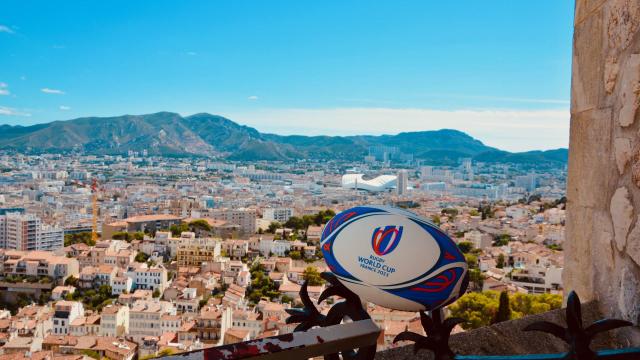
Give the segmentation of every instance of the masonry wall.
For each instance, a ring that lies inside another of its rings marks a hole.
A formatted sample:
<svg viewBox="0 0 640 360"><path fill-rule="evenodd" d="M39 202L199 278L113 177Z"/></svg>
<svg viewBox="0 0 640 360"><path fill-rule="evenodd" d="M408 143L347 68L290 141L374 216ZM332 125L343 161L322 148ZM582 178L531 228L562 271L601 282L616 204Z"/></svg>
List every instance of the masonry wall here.
<svg viewBox="0 0 640 360"><path fill-rule="evenodd" d="M606 316L627 319L637 325L640 320L640 126L638 107L640 103L640 0L576 0L574 30L572 84L571 93L571 119L567 216L564 283L566 289L577 291L583 301L597 299L601 309ZM634 344L640 344L640 331L637 327L620 332L620 336Z"/></svg>

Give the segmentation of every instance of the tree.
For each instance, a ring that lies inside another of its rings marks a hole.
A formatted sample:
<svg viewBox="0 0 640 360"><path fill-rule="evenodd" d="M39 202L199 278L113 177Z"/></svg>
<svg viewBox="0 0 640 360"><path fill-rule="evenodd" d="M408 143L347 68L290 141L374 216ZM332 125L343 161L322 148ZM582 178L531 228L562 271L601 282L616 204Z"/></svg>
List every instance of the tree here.
<svg viewBox="0 0 640 360"><path fill-rule="evenodd" d="M480 212L476 209L472 209L469 211L469 215L472 216L476 216L480 215Z"/></svg>
<svg viewBox="0 0 640 360"><path fill-rule="evenodd" d="M451 316L461 318L466 321L460 325L465 329L473 329L490 324L498 307L497 294L494 292L484 292L486 293L470 292L472 293L467 293L447 308L451 311Z"/></svg>
<svg viewBox="0 0 640 360"><path fill-rule="evenodd" d="M300 260L302 257L301 253L298 251L293 251L289 252L289 257L294 260Z"/></svg>
<svg viewBox="0 0 640 360"><path fill-rule="evenodd" d="M475 284L475 289L480 290L482 290L483 285L484 281L484 276L480 270L478 269L470 269L469 272L469 281L473 284Z"/></svg>
<svg viewBox="0 0 640 360"><path fill-rule="evenodd" d="M188 225L189 229L193 231L197 230L197 229L205 231L211 231L212 229L211 225L205 220L203 219L199 219L197 220L191 221Z"/></svg>
<svg viewBox="0 0 640 360"><path fill-rule="evenodd" d="M441 214L444 215L445 215L452 219L455 218L458 214L458 210L454 208L445 208L441 210Z"/></svg>
<svg viewBox="0 0 640 360"><path fill-rule="evenodd" d="M303 278L308 282L308 285L313 286L317 286L322 285L325 281L321 278L320 274L316 268L311 266L309 266L304 270L303 274Z"/></svg>
<svg viewBox="0 0 640 360"><path fill-rule="evenodd" d="M508 234L500 234L502 235L497 235L494 237L494 241L493 246L503 246L508 245L508 244L511 240L511 236Z"/></svg>
<svg viewBox="0 0 640 360"><path fill-rule="evenodd" d="M301 218L294 216L292 216L286 221L284 225L286 228L290 228L296 230L300 230L305 228L303 220Z"/></svg>
<svg viewBox="0 0 640 360"><path fill-rule="evenodd" d="M506 295L493 291L488 291L484 292L468 292L447 308L451 311L451 317L460 317L466 321L461 326L468 330L491 324L497 318L500 305L500 298ZM537 295L517 293L512 295L507 294L510 312L509 319L516 319L524 316L546 312L552 310L561 308L562 304L562 296L553 294L543 294Z"/></svg>
<svg viewBox="0 0 640 360"><path fill-rule="evenodd" d="M78 287L78 278L77 278L73 276L70 276L65 280L64 285L67 286L71 286Z"/></svg>
<svg viewBox="0 0 640 360"><path fill-rule="evenodd" d="M270 223L267 230L268 232L273 234L275 233L277 229L282 228L282 225L278 222L274 221Z"/></svg>
<svg viewBox="0 0 640 360"><path fill-rule="evenodd" d="M66 234L64 237L64 247L69 246L73 244L82 243L83 243L89 246L93 246L95 245L95 241L93 241L91 232L79 232L81 233L70 234Z"/></svg>
<svg viewBox="0 0 640 360"><path fill-rule="evenodd" d="M159 298L161 294L159 289L157 287L153 292L152 294L153 298Z"/></svg>
<svg viewBox="0 0 640 360"><path fill-rule="evenodd" d="M181 224L177 224L171 225L169 229L173 236L180 236L182 232L187 232L191 229L189 229L189 225L186 223L179 223Z"/></svg>
<svg viewBox="0 0 640 360"><path fill-rule="evenodd" d="M464 241L457 244L462 253L470 253L474 248L474 247L473 243L466 241Z"/></svg>
<svg viewBox="0 0 640 360"><path fill-rule="evenodd" d="M492 323L497 323L505 321L510 320L511 316L511 311L509 303L509 297L507 291L501 291L499 299L499 306L495 317Z"/></svg>
<svg viewBox="0 0 640 360"><path fill-rule="evenodd" d="M464 255L469 268L471 269L475 269L478 268L478 257L475 255L467 253L467 254Z"/></svg>
<svg viewBox="0 0 640 360"><path fill-rule="evenodd" d="M332 218L336 215L334 211L330 209L326 209L328 210L322 210L315 215L314 218L314 224L318 226L327 223Z"/></svg>
<svg viewBox="0 0 640 360"><path fill-rule="evenodd" d="M432 219L433 223L439 226L441 223L441 219L439 215L436 214L431 216L431 221Z"/></svg>
<svg viewBox="0 0 640 360"><path fill-rule="evenodd" d="M146 262L149 258L149 255L143 252L138 252L136 255L134 260L137 262L142 263Z"/></svg>
<svg viewBox="0 0 640 360"><path fill-rule="evenodd" d="M505 265L505 258L504 254L499 254L498 259L497 257L496 267L499 268L503 268Z"/></svg>
<svg viewBox="0 0 640 360"><path fill-rule="evenodd" d="M286 295L282 295L281 300L282 303L289 303L289 304L293 303L293 298L290 297Z"/></svg>

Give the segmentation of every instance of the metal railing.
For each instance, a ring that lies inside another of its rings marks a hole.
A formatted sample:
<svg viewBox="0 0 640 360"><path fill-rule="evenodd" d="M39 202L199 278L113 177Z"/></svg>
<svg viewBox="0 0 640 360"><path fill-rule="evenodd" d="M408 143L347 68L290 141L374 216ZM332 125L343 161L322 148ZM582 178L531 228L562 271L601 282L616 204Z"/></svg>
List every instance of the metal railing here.
<svg viewBox="0 0 640 360"><path fill-rule="evenodd" d="M340 283L332 273L322 273L322 277L330 284L322 293L318 300L318 304L332 296L341 296L345 301L338 302L331 307L326 315L320 313L308 295L306 281L302 286L299 294L304 306L300 309L285 309L290 315L286 323L298 323L293 333L221 346L165 357L166 360L268 359L306 359L322 355L326 360L347 359L374 359L380 330L365 310L359 297ZM569 351L560 353L519 355L458 355L449 347L449 340L452 329L464 320L457 318L443 318L442 310L433 311L430 315L426 312L421 312L420 317L426 336L407 331L398 334L392 342L412 341L415 354L421 350L432 351L435 360L640 360L640 347L594 351L590 348L591 342L595 335L610 330L634 325L628 321L611 319L599 320L588 326L583 325L581 305L578 295L573 291L569 294L566 310L566 327L547 321L534 322L524 327L522 331L538 331L550 334L568 343Z"/></svg>

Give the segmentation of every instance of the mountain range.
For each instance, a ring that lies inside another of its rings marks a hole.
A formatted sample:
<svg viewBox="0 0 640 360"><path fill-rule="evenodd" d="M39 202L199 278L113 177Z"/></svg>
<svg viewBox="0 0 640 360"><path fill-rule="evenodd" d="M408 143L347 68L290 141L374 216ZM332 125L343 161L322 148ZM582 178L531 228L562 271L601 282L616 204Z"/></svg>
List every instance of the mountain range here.
<svg viewBox="0 0 640 360"><path fill-rule="evenodd" d="M562 165L567 162L568 149L512 153L487 146L478 140L461 131L446 129L431 131L405 132L394 135L321 136L281 135L262 133L253 128L241 125L221 116L202 113L184 117L176 113L161 112L145 115L128 115L113 117L87 117L28 126L0 125L0 150L38 153L53 152L67 152L78 148L93 154L125 154L130 150L141 152L146 149L150 155L215 157L243 161L264 160L283 161L301 159L330 159L353 160L361 159L368 154L369 147L380 145L395 147L402 153L410 154L427 164L440 165L453 165L462 157L470 157L478 161L501 163Z"/></svg>

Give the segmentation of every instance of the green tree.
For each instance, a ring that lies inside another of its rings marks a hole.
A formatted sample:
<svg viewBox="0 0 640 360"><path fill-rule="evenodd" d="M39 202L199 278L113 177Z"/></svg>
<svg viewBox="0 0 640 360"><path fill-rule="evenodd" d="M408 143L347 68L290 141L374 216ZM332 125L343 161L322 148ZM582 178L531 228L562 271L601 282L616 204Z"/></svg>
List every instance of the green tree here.
<svg viewBox="0 0 640 360"><path fill-rule="evenodd" d="M508 234L500 234L502 235L497 235L494 237L494 241L493 246L503 246L508 245L508 244L511 240L511 236Z"/></svg>
<svg viewBox="0 0 640 360"><path fill-rule="evenodd" d="M439 226L441 223L441 219L439 215L436 214L431 216L431 219L433 223Z"/></svg>
<svg viewBox="0 0 640 360"><path fill-rule="evenodd" d="M152 294L153 298L159 298L161 294L159 289L157 287L153 292Z"/></svg>
<svg viewBox="0 0 640 360"><path fill-rule="evenodd" d="M276 230L282 228L282 224L281 224L278 222L274 221L269 224L267 231L270 233L275 234Z"/></svg>
<svg viewBox="0 0 640 360"><path fill-rule="evenodd" d="M149 260L149 255L141 251L137 253L134 260L137 262L142 263L147 262L148 258Z"/></svg>
<svg viewBox="0 0 640 360"><path fill-rule="evenodd" d="M507 291L501 291L499 299L499 306L495 317L492 323L497 323L506 321L511 318L511 310L509 302L509 297Z"/></svg>
<svg viewBox="0 0 640 360"><path fill-rule="evenodd" d="M82 232L80 233L70 234L66 234L64 237L64 247L69 246L73 244L82 243L86 244L90 246L94 246L95 245L95 241L93 241L91 232Z"/></svg>
<svg viewBox="0 0 640 360"><path fill-rule="evenodd" d="M190 230L194 231L198 229L200 230L207 231L211 231L212 229L211 225L205 220L203 219L197 219L199 220L194 220L189 223L188 226Z"/></svg>
<svg viewBox="0 0 640 360"><path fill-rule="evenodd" d="M470 269L474 269L478 268L478 258L477 256L473 254L467 253L468 254L464 254L466 262L467 262L468 266Z"/></svg>
<svg viewBox="0 0 640 360"><path fill-rule="evenodd" d="M444 215L445 215L452 219L455 218L458 214L458 210L454 208L445 208L441 210L441 214Z"/></svg>
<svg viewBox="0 0 640 360"><path fill-rule="evenodd" d="M504 254L499 254L499 255L496 262L496 267L499 268L503 268L505 265L505 258Z"/></svg>
<svg viewBox="0 0 640 360"><path fill-rule="evenodd" d="M286 228L290 228L296 230L301 230L305 228L303 220L301 218L294 216L292 216L286 221L284 225Z"/></svg>
<svg viewBox="0 0 640 360"><path fill-rule="evenodd" d="M466 254L471 252L474 248L474 247L473 243L466 241L464 241L457 244L459 249L464 253Z"/></svg>
<svg viewBox="0 0 640 360"><path fill-rule="evenodd" d="M298 260L302 259L302 256L300 252L298 251L292 251L290 252L289 253L289 257L294 260Z"/></svg>
<svg viewBox="0 0 640 360"><path fill-rule="evenodd" d="M69 276L65 281L64 284L67 286L71 286L78 287L78 278L77 278L73 276Z"/></svg>
<svg viewBox="0 0 640 360"><path fill-rule="evenodd" d="M473 284L475 284L475 289L477 290L481 290L483 286L484 280L484 276L480 270L478 269L470 269L469 272L469 281Z"/></svg>
<svg viewBox="0 0 640 360"><path fill-rule="evenodd" d="M466 321L460 325L465 329L473 329L490 324L498 308L498 303L497 294L493 292L477 293L479 292L472 292L467 293L447 308L451 311L451 316L461 318Z"/></svg>
<svg viewBox="0 0 640 360"><path fill-rule="evenodd" d="M173 236L177 237L181 235L182 232L187 232L191 229L189 229L189 225L186 223L179 223L181 224L177 224L171 225L169 229Z"/></svg>
<svg viewBox="0 0 640 360"><path fill-rule="evenodd" d="M323 210L317 213L314 218L314 224L318 226L327 223L332 218L336 215L334 211L330 209L326 209L328 210Z"/></svg>
<svg viewBox="0 0 640 360"><path fill-rule="evenodd" d="M308 266L304 271L303 273L303 277L308 283L308 285L313 286L317 286L322 285L325 281L321 278L320 274L316 268L312 266Z"/></svg>

